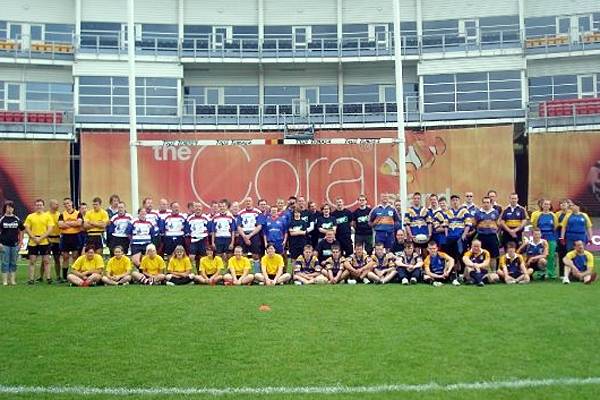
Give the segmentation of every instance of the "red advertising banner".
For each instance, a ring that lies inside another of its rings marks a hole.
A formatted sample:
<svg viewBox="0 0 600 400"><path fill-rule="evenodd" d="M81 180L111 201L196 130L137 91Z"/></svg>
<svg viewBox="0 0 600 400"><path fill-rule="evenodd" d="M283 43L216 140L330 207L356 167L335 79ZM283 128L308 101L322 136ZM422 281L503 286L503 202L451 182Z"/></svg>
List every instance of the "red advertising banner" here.
<svg viewBox="0 0 600 400"><path fill-rule="evenodd" d="M216 199L241 200L245 197L264 198L270 202L293 195L301 195L318 202L333 202L338 195L345 199L348 206L353 206L358 195L365 192L371 200L381 193L398 193L398 149L397 145L346 144L342 145L268 145L236 146L159 146L138 148L139 197L151 196L155 199L163 197L185 203L196 199L206 205ZM512 125L461 129L432 130L421 133L407 132L407 167L410 191L445 193L472 191L478 196L493 187L503 199L514 189L514 167L512 143ZM98 195L105 199L112 193L119 194L129 205L130 201L129 135L125 132L83 132L81 136L82 197L85 202ZM188 140L231 138L239 139L258 138L266 139L280 137L276 134L204 133L184 134L166 134L162 132L140 132L139 140ZM365 130L361 131L320 131L318 137L371 138L394 137L394 130Z"/></svg>
<svg viewBox="0 0 600 400"><path fill-rule="evenodd" d="M537 199L544 198L552 199L556 207L560 198L570 198L583 207L584 211L594 215L600 215L600 131L593 132L572 132L545 134L532 134L529 139L529 201L533 204Z"/></svg>
<svg viewBox="0 0 600 400"><path fill-rule="evenodd" d="M60 200L70 195L70 180L69 165L70 155L68 142L48 141L2 141L0 148L0 205L6 200L11 200L15 202L17 215L22 216L27 212L32 210L35 198L43 198L46 202L52 198Z"/></svg>

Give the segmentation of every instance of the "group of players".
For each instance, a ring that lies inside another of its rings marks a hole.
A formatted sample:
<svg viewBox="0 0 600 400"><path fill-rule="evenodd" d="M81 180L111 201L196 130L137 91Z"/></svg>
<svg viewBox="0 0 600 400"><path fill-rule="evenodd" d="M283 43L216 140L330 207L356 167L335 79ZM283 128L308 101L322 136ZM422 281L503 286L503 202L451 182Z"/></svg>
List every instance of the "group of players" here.
<svg viewBox="0 0 600 400"><path fill-rule="evenodd" d="M49 265L53 257L57 283L67 281L76 286L105 285L126 285L132 282L148 285L210 284L247 285L254 283L266 285L329 283L380 283L398 282L407 285L423 282L438 286L448 283L457 286L464 282L483 286L488 282L527 283L532 279L557 279L556 253L558 256L558 269L564 283L574 279L590 284L596 279L592 254L584 248L591 238L591 220L570 200L561 200L559 211L553 212L550 200L540 200L538 207L531 215L518 202L517 194L511 193L508 206L502 207L496 201L496 191L490 190L477 207L473 201L473 193L466 192L464 201L457 195L452 195L449 200L434 194L427 197L425 206L421 194L413 193L406 214L401 218L400 201L393 202L388 194L382 195L378 205L371 208L365 195L358 196L358 208L352 211L346 208L343 199L337 198L334 206L323 204L320 208L301 197L290 197L287 202L281 199L271 206L262 198L255 209L253 199L247 197L241 204L224 200L213 203L207 212L199 202L189 202L184 212L178 203L160 199L158 209L153 209L153 198L145 198L136 218L129 214L117 195L111 195L109 208L103 210L101 198L94 198L90 208L83 202L77 210L69 197L64 199L62 212L57 200L49 200L48 211L42 198L35 201L35 210L23 222L16 216L11 202L6 202L0 222L0 243L3 249L2 270L3 285L15 284L16 256L26 231L28 237L29 285L41 281L53 282ZM523 233L529 224L533 226L531 238L524 238ZM106 263L102 255L105 245L110 250L110 257ZM37 259L41 259L39 278L35 276ZM288 259L293 266L288 273Z"/></svg>

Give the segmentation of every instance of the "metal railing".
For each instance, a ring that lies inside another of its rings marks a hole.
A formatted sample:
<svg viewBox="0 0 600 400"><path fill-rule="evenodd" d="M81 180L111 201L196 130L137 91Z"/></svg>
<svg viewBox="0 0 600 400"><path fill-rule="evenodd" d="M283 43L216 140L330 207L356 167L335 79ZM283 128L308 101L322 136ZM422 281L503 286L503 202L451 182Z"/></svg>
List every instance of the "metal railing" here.
<svg viewBox="0 0 600 400"><path fill-rule="evenodd" d="M42 110L28 110L20 111L0 110L0 120L1 132L10 133L37 134L69 134L74 132L74 114L73 110L62 111Z"/></svg>
<svg viewBox="0 0 600 400"><path fill-rule="evenodd" d="M0 39L0 56L8 56L16 58L39 58L55 60L59 60L72 59L75 52L74 39L67 42L63 41L32 40L30 35L19 35L13 39Z"/></svg>
<svg viewBox="0 0 600 400"><path fill-rule="evenodd" d="M578 99L554 100L538 102L529 102L527 110L527 119L529 127L536 128L569 127L574 127L584 125L600 125L600 98L588 98L584 99Z"/></svg>

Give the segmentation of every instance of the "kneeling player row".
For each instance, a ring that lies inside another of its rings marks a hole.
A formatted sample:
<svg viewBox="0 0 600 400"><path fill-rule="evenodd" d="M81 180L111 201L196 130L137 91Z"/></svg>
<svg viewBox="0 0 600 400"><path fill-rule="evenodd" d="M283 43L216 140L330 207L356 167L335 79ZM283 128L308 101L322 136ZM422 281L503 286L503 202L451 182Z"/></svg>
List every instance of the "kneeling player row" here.
<svg viewBox="0 0 600 400"><path fill-rule="evenodd" d="M424 282L437 287L447 283L457 286L463 281L481 286L501 280L509 284L529 282L535 268L526 268L523 257L516 253L516 244L509 243L506 253L501 257L498 270L494 272L490 267L490 253L481 247L481 241L474 240L471 248L462 258L465 267L463 274L459 275L453 258L438 250L437 243L428 243L428 254L424 259L416 252L412 243L407 243L403 252L399 255L387 252L381 243L376 244L373 254L368 256L361 245L357 245L352 256L344 258L338 245L332 246L332 256L320 263L311 245L305 245L302 254L294 261L293 274L287 273L284 258L277 253L274 244L267 245L266 255L262 257L259 272L253 273L251 260L244 256L241 246L234 248L234 256L228 260L227 269L222 273L224 266L222 259L209 248L207 256L201 258L198 272L194 274L192 264L181 245L177 247L170 258L166 267L164 259L158 255L154 245L148 245L138 270L132 271L131 261L125 256L122 247L116 246L114 257L110 258L105 268L103 258L90 246L74 263L68 277L70 283L77 286L90 286L101 282L107 285L128 285L132 280L145 285L178 285L194 283L215 285L222 282L226 285L249 285L253 283L268 285L282 285L292 280L297 284L340 283L376 283L383 284L396 281L406 285ZM569 283L569 276L590 284L597 278L593 270L593 257L580 245L565 257L566 271L564 283Z"/></svg>

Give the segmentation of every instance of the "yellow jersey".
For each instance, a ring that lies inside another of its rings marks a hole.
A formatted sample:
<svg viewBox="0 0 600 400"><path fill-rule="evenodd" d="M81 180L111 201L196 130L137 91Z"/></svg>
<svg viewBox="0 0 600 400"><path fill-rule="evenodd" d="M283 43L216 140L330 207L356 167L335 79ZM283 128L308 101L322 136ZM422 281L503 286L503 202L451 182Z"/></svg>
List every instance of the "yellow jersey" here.
<svg viewBox="0 0 600 400"><path fill-rule="evenodd" d="M239 260L235 256L231 258L230 258L228 262L228 267L229 269L233 268L236 275L236 276L240 276L244 274L244 272L249 272L251 268L251 264L250 261L247 257L242 256Z"/></svg>
<svg viewBox="0 0 600 400"><path fill-rule="evenodd" d="M214 256L212 259L207 256L205 256L200 259L200 270L206 274L211 276L223 269L224 265L222 258L219 256Z"/></svg>
<svg viewBox="0 0 600 400"><path fill-rule="evenodd" d="M274 254L273 256L265 255L261 258L261 266L265 267L267 274L271 275L275 275L280 267L284 267L284 261L282 256L278 254Z"/></svg>
<svg viewBox="0 0 600 400"><path fill-rule="evenodd" d="M60 230L58 226L58 221L60 216L60 212L58 211L57 211L53 213L49 211L47 211L52 220L53 224L52 230L48 238L50 243L60 243Z"/></svg>
<svg viewBox="0 0 600 400"><path fill-rule="evenodd" d="M106 275L111 276L117 276L129 273L132 267L131 262L129 258L125 256L121 256L120 258L114 257L110 258L107 263L106 270Z"/></svg>
<svg viewBox="0 0 600 400"><path fill-rule="evenodd" d="M48 229L53 227L54 225L52 218L49 214L45 212L39 213L35 212L28 215L25 220L24 225L26 227L30 230L33 236L40 236L45 235ZM45 238L39 242L40 245L48 245L49 243L48 238ZM35 247L37 245L34 241L30 239L27 246Z"/></svg>
<svg viewBox="0 0 600 400"><path fill-rule="evenodd" d="M79 219L83 220L83 218L77 210L73 209L74 210L69 214L66 210L61 213L59 217L59 221L68 222L74 222ZM76 227L61 228L60 230L61 234L77 234L81 232L81 226Z"/></svg>
<svg viewBox="0 0 600 400"><path fill-rule="evenodd" d="M86 212L84 219L85 222L105 222L108 226L109 218L107 213L103 208L96 212L92 209ZM105 232L105 228L100 228L94 227L87 230L88 235L100 235Z"/></svg>
<svg viewBox="0 0 600 400"><path fill-rule="evenodd" d="M170 260L168 264L168 271L171 272L183 273L187 272L191 272L192 268L191 262L188 256L183 257L185 258L179 259L173 256Z"/></svg>
<svg viewBox="0 0 600 400"><path fill-rule="evenodd" d="M140 265L140 269L149 275L157 275L163 272L165 268L165 263L162 257L157 255L152 258L148 256L143 257Z"/></svg>
<svg viewBox="0 0 600 400"><path fill-rule="evenodd" d="M77 258L77 259L73 264L71 268L76 271L81 272L88 272L93 271L100 270L104 269L104 262L102 256L95 253L93 259L89 260L85 254Z"/></svg>

